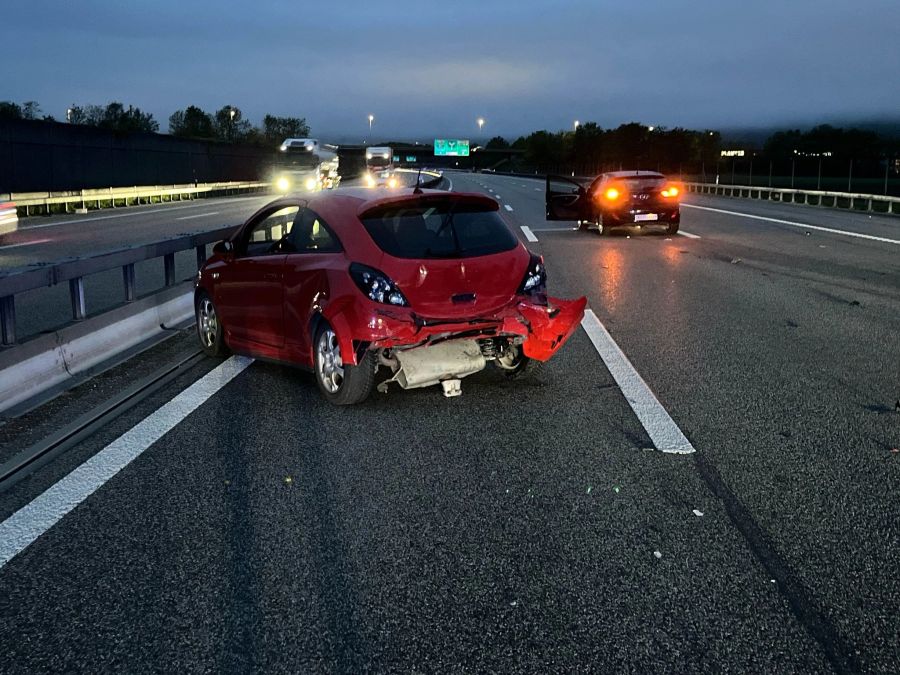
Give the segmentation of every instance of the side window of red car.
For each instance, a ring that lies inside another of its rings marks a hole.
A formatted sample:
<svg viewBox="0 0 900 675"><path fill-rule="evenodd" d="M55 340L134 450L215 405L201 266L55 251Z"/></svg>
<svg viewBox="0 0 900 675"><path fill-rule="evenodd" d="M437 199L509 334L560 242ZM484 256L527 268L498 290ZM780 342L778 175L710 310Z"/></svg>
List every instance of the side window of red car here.
<svg viewBox="0 0 900 675"><path fill-rule="evenodd" d="M300 206L287 206L262 215L244 234L241 255L246 256L253 256L266 255L272 253L283 253L280 244L290 233Z"/></svg>
<svg viewBox="0 0 900 675"><path fill-rule="evenodd" d="M314 253L337 252L342 250L342 246L333 231L319 215L310 209L305 208L298 214L290 234L289 242L292 246L291 253Z"/></svg>

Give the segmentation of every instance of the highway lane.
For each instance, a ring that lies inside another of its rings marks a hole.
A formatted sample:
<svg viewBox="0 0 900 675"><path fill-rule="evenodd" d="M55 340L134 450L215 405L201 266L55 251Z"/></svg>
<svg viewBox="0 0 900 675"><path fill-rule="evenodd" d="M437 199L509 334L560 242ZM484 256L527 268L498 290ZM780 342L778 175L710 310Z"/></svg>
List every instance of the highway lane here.
<svg viewBox="0 0 900 675"><path fill-rule="evenodd" d="M898 421L892 407L900 386L900 265L893 245L698 210L685 210L683 228L699 238L638 233L602 238L543 221L543 194L532 181L497 176L452 174L453 187L498 195L504 216L514 228L530 227L549 268L551 292L565 296L586 293L595 312L698 452L687 457L658 453L583 330L548 364L541 382L507 383L491 372L465 379L461 399L446 400L434 389L378 395L356 409L335 409L321 402L310 376L274 365L252 364L0 571L0 641L15 670L82 668L236 670L580 670L813 672L895 670L900 586L893 572L898 541ZM172 389L161 393L0 499L0 517L7 517L215 366L208 361ZM49 408L6 425L0 451L7 455L41 425L68 418L93 393L84 387ZM153 351L109 374L97 386L112 387L164 357ZM748 201L715 200L734 210L768 208ZM863 227L856 214L841 214L846 230Z"/></svg>

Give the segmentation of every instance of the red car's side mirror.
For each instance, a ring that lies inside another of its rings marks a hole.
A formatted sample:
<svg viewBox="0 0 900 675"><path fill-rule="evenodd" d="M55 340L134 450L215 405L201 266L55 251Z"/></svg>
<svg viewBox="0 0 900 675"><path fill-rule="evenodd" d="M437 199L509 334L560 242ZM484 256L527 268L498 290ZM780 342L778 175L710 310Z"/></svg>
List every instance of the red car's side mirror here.
<svg viewBox="0 0 900 675"><path fill-rule="evenodd" d="M222 255L226 255L232 253L234 249L232 242L225 240L216 243L213 248L213 253Z"/></svg>

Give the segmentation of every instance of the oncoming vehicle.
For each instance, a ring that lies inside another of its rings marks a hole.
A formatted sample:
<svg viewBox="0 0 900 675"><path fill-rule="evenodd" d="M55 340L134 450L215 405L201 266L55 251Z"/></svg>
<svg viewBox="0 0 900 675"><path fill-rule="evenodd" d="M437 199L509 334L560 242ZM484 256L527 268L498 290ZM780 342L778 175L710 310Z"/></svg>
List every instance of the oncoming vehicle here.
<svg viewBox="0 0 900 675"><path fill-rule="evenodd" d="M0 236L14 232L18 229L18 217L15 203L11 202L0 202Z"/></svg>
<svg viewBox="0 0 900 675"><path fill-rule="evenodd" d="M279 149L278 158L274 167L272 180L275 190L281 193L301 191L309 192L336 187L340 183L339 166L339 159L336 153L322 146L317 139L301 138L288 138L283 141Z"/></svg>
<svg viewBox="0 0 900 675"><path fill-rule="evenodd" d="M368 187L383 186L392 187L397 187L398 183L397 179L394 173L393 158L393 148L386 146L375 146L366 149L366 166L365 183Z"/></svg>
<svg viewBox="0 0 900 675"><path fill-rule="evenodd" d="M588 187L570 178L555 176L547 176L545 201L547 220L578 221L581 230L594 226L602 236L615 227L632 226L663 225L667 233L674 234L678 232L680 221L680 204L681 188L659 173L650 171L620 171L603 174L594 179Z"/></svg>
<svg viewBox="0 0 900 675"><path fill-rule="evenodd" d="M198 273L195 294L197 326L202 349L211 356L223 355L229 351L299 365L313 370L321 393L333 404L351 404L363 401L375 386L379 366L390 374L377 386L384 392L393 382L405 389L441 384L447 396L459 395L461 378L484 369L489 361L512 378L527 373L557 352L580 323L587 299L563 300L546 296L546 276L542 259L529 252L499 217L497 201L481 195L415 189L385 195L360 188L278 199L257 212L227 240L216 245L212 256Z"/></svg>

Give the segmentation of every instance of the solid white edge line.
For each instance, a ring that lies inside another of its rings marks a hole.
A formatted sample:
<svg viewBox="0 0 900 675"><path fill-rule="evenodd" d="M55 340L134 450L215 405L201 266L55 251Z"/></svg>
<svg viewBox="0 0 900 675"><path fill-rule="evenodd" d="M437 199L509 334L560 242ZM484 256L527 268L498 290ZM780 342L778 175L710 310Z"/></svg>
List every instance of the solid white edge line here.
<svg viewBox="0 0 900 675"><path fill-rule="evenodd" d="M701 236L682 230L680 230L678 234L690 238L697 239L701 238Z"/></svg>
<svg viewBox="0 0 900 675"><path fill-rule="evenodd" d="M689 454L695 452L694 448L675 423L592 310L587 309L581 323L585 331L640 422L659 451L672 454Z"/></svg>
<svg viewBox="0 0 900 675"><path fill-rule="evenodd" d="M504 207L507 211L512 212L513 210L513 209L510 205L506 204L505 203Z"/></svg>
<svg viewBox="0 0 900 675"><path fill-rule="evenodd" d="M176 220L184 220L210 216L217 215L221 212L209 212L207 213L199 214L187 216L176 218Z"/></svg>
<svg viewBox="0 0 900 675"><path fill-rule="evenodd" d="M527 241L532 242L538 242L538 239L529 227L524 225L519 227L525 235Z"/></svg>
<svg viewBox="0 0 900 675"><path fill-rule="evenodd" d="M115 440L0 524L0 568L30 545L148 448L156 442L251 364L254 359L234 356L215 368Z"/></svg>
<svg viewBox="0 0 900 675"><path fill-rule="evenodd" d="M682 203L681 206L696 209L737 216L752 219L787 225L795 227L870 240L900 245L900 240L896 240L887 238L813 225L791 221L720 209Z"/></svg>

